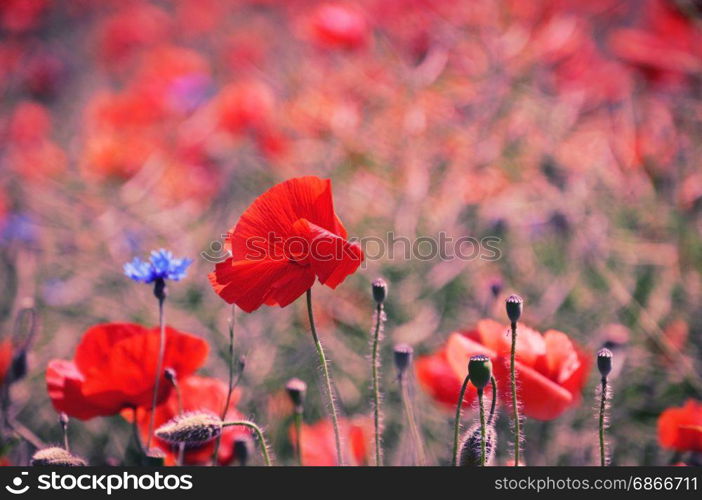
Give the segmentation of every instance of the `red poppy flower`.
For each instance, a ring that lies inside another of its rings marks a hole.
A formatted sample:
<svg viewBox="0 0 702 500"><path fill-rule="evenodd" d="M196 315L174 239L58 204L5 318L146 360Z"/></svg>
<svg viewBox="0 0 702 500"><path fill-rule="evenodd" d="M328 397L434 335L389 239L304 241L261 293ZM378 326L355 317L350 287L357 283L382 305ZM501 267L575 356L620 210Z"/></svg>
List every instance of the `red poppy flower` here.
<svg viewBox="0 0 702 500"><path fill-rule="evenodd" d="M126 407L151 407L156 366L159 349L159 327L148 329L137 324L114 323L94 326L85 333L78 347L73 361L53 360L48 365L46 379L49 395L56 410L82 420L100 416L114 415ZM182 377L188 376L203 364L208 352L208 344L198 337L167 327L164 366L173 368ZM164 401L172 388L163 376L159 386L158 402Z"/></svg>
<svg viewBox="0 0 702 500"><path fill-rule="evenodd" d="M311 425L302 425L302 466L337 466L337 460L333 425L330 420L323 420ZM347 443L351 461L350 465L361 466L368 464L371 450L372 424L369 418L361 417L348 421L341 419L339 423L343 441ZM289 433L293 445L297 446L297 441L294 426L291 426Z"/></svg>
<svg viewBox="0 0 702 500"><path fill-rule="evenodd" d="M227 303L234 303L249 313L264 304L287 306L312 286L316 277L323 284L335 289L350 274L354 272L363 260L363 253L358 244L347 241L347 232L334 212L331 181L311 176L291 179L275 186L256 199L243 214L237 224L228 234L226 245L232 256L218 265L209 276L212 287Z"/></svg>
<svg viewBox="0 0 702 500"><path fill-rule="evenodd" d="M520 324L517 337L516 368L520 402L525 415L540 420L549 420L557 417L580 402L580 392L586 381L589 370L588 358L577 345L561 332L550 330L543 335ZM419 358L416 367L418 379L423 387L439 402L452 406L456 404L461 384L466 375L469 357L476 354L483 354L492 358L500 396L505 404L511 405L511 394L509 390L509 366L511 339L508 328L492 320L481 320L473 331L453 332L441 352L432 356ZM475 389L469 386L463 405L472 404L476 396Z"/></svg>
<svg viewBox="0 0 702 500"><path fill-rule="evenodd" d="M4 340L0 342L0 388L4 382L8 372L12 364L13 352L12 344L10 340Z"/></svg>
<svg viewBox="0 0 702 500"><path fill-rule="evenodd" d="M696 401L690 398L683 407L667 408L660 416L658 420L658 433L659 441L662 446L680 451L691 451L702 452L702 402Z"/></svg>
<svg viewBox="0 0 702 500"><path fill-rule="evenodd" d="M195 376L191 376L181 380L179 376L178 381L181 394L183 411L208 410L220 416L225 404L228 386L218 379ZM247 429L242 427L228 427L223 430L218 456L219 465L228 465L234 458L234 442L237 437L251 432ZM180 414L178 396L176 391L171 391L170 397L157 407L154 420L156 429ZM213 454L215 443L211 442L200 446L186 449L183 461L185 465L209 465ZM155 437L153 444L166 454L166 464L176 464L177 448ZM147 440L150 412L140 407L137 411L137 423L143 441ZM242 415L235 409L240 397L240 391L235 390L232 394L225 420L242 420ZM124 410L122 414L127 420L131 421L134 413L130 410Z"/></svg>

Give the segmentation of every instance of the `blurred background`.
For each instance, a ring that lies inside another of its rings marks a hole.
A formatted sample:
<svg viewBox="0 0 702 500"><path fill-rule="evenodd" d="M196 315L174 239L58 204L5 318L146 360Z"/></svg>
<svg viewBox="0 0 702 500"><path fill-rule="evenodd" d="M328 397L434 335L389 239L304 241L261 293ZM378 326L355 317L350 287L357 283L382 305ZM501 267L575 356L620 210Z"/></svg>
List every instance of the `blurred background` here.
<svg viewBox="0 0 702 500"><path fill-rule="evenodd" d="M227 305L211 290L207 278L214 265L201 255L222 256L218 243L254 198L277 182L303 174L332 178L337 212L352 237L384 237L389 232L412 239L439 235L500 238L498 260L403 259L402 252L370 260L336 290L315 286L318 329L327 348L343 414L359 419L370 414L371 280L381 275L389 282L388 317L383 348L387 462L400 465L412 462L411 442L404 423L392 359L392 344L408 342L418 355L434 351L455 329L470 328L483 317L504 321L504 298L515 291L526 299L524 322L539 330L561 329L592 352L608 342L622 366L613 382L610 440L614 465L667 464L672 453L658 448L655 427L659 412L690 397L701 399L702 295L702 2L689 0L559 0L369 0L325 3L308 0L5 0L0 3L0 335L10 337L18 311L29 298L35 304L39 324L29 356L27 377L12 386L13 418L45 442L61 442L61 430L45 389L44 370L50 358L70 359L85 329L99 322L128 321L154 326L159 316L150 287L132 283L122 272L123 263L163 246L195 260L185 280L171 285L166 314L169 325L206 337L213 349L202 374L227 379ZM266 307L238 317L235 352L247 357L239 409L267 428L278 462L295 463L288 434L291 408L282 386L294 375L310 383L307 423L325 417L303 299L284 309ZM595 374L579 406L551 422L526 421L526 462L530 464L596 464ZM71 423L72 448L95 465L122 457L130 425L118 416ZM448 463L452 415L438 407L414 384L411 391L431 464ZM510 455L508 419L501 415L498 463ZM16 448L12 460L28 452Z"/></svg>

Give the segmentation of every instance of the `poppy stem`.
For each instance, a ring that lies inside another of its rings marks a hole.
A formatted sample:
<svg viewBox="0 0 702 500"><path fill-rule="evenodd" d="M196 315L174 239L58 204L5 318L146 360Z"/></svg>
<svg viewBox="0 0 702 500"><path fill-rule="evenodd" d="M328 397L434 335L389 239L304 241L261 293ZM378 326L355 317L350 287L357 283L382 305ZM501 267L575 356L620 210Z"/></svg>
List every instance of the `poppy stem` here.
<svg viewBox="0 0 702 500"><path fill-rule="evenodd" d="M497 384L494 375L492 375L490 381L492 388L492 398L491 407L489 415L487 424L492 426L493 422L496 408L497 396Z"/></svg>
<svg viewBox="0 0 702 500"><path fill-rule="evenodd" d="M318 337L313 316L312 304L311 287L306 291L307 307L312 335L322 368L324 378L330 404L330 408L335 437L335 443L338 465L344 466L341 448L341 443L339 426L337 413L330 375L327 362L322 345Z"/></svg>
<svg viewBox="0 0 702 500"><path fill-rule="evenodd" d="M468 374L465 378L461 387L457 404L454 427L453 451L452 456L452 466L456 466L458 457L458 447L460 428L460 424L463 400L467 389L468 384L470 379Z"/></svg>
<svg viewBox="0 0 702 500"><path fill-rule="evenodd" d="M182 393L178 382L177 377L174 371L170 369L166 369L166 376L167 380L171 383L176 394L177 402L177 407L178 415L182 415L184 411ZM178 451L176 463L177 466L182 466L184 458L185 443L178 443Z"/></svg>
<svg viewBox="0 0 702 500"><path fill-rule="evenodd" d="M298 464L301 466L303 465L302 456L302 424L303 418L302 409L295 409L294 420L296 439L296 452Z"/></svg>
<svg viewBox="0 0 702 500"><path fill-rule="evenodd" d="M510 370L510 379L513 411L514 427L514 466L519 466L520 446L521 446L520 435L520 421L517 394L517 388L515 372L515 363L517 334L517 321L511 321L511 347Z"/></svg>
<svg viewBox="0 0 702 500"><path fill-rule="evenodd" d="M486 461L486 428L485 413L483 396L484 394L483 388L477 388L477 392L479 404L480 425L481 439L481 446L480 465L484 468Z"/></svg>
<svg viewBox="0 0 702 500"><path fill-rule="evenodd" d="M599 423L599 437L600 459L600 464L603 468L606 464L605 437L605 416L607 393L607 377L603 376L601 379L601 396L600 400Z"/></svg>
<svg viewBox="0 0 702 500"><path fill-rule="evenodd" d="M264 460L266 466L272 466L271 462L266 441L263 433L259 426L253 422L249 421L233 421L231 422L225 422L221 425L224 427L233 426L241 426L249 428L253 430L257 436L258 440L259 440L262 453Z"/></svg>
<svg viewBox="0 0 702 500"><path fill-rule="evenodd" d="M165 293L165 283L162 278L155 282L155 295L157 296L159 308L159 324L160 328L159 345L159 350L157 362L152 403L149 421L149 425L146 446L147 453L150 448L155 422L155 410L157 405L158 399L160 381L162 374L166 340L164 311Z"/></svg>
<svg viewBox="0 0 702 500"><path fill-rule="evenodd" d="M228 323L229 343L228 349L229 359L229 365L228 392L222 412L221 419L224 420L228 411L231 399L231 394L234 388L234 338L236 305L232 303L231 311ZM212 464L213 466L217 464L217 459L222 437L220 434L215 443L212 459Z"/></svg>
<svg viewBox="0 0 702 500"><path fill-rule="evenodd" d="M69 420L67 414L61 412L59 416L59 422L61 426L63 434L64 446L65 450L70 453L70 449L68 433L68 424Z"/></svg>
<svg viewBox="0 0 702 500"><path fill-rule="evenodd" d="M410 399L409 391L405 374L401 373L399 379L402 403L407 417L408 423L415 445L417 465L421 466L425 465L425 458L424 449L419 428L416 421L413 408Z"/></svg>
<svg viewBox="0 0 702 500"><path fill-rule="evenodd" d="M372 357L372 367L374 420L375 442L375 452L376 466L382 466L381 426L380 396L379 379L380 363L378 357L380 333L382 329L382 325L384 312L382 303L378 303L376 307L375 316L376 322L373 340Z"/></svg>

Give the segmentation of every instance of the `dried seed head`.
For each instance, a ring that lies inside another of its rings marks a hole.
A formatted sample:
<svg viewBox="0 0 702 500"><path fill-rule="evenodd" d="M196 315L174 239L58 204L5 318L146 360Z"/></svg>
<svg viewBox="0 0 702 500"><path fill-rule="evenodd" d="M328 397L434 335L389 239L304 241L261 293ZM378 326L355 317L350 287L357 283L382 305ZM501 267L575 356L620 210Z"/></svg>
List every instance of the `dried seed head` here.
<svg viewBox="0 0 702 500"><path fill-rule="evenodd" d="M372 292L374 300L377 304L381 304L385 301L387 294L387 283L381 278L376 278L372 283Z"/></svg>
<svg viewBox="0 0 702 500"><path fill-rule="evenodd" d="M222 431L222 421L220 417L209 411L197 411L193 412L188 412L174 418L156 430L155 435L159 438L170 443L184 443L188 446L195 446L206 443L218 437Z"/></svg>
<svg viewBox="0 0 702 500"><path fill-rule="evenodd" d="M598 351L597 356L597 363L598 369L602 377L607 377L612 369L612 359L613 355L611 351L607 348L603 348Z"/></svg>
<svg viewBox="0 0 702 500"><path fill-rule="evenodd" d="M489 383L492 376L492 364L490 358L481 354L471 356L468 365L468 372L471 383L478 389L483 389Z"/></svg>
<svg viewBox="0 0 702 500"><path fill-rule="evenodd" d="M86 466L87 464L83 459L73 455L64 449L59 447L48 447L50 448L39 449L32 457L30 463L33 466L62 466L71 467Z"/></svg>
<svg viewBox="0 0 702 500"><path fill-rule="evenodd" d="M251 437L248 435L242 435L235 438L233 446L234 456L241 466L245 466L247 463L251 455L252 446L253 446Z"/></svg>
<svg viewBox="0 0 702 500"><path fill-rule="evenodd" d="M480 426L477 425L472 427L465 433L460 447L459 458L459 465L464 467L481 466L481 433ZM489 465L494 457L494 453L497 436L493 427L489 426L486 429L486 457L485 464Z"/></svg>
<svg viewBox="0 0 702 500"><path fill-rule="evenodd" d="M413 349L410 345L403 343L397 344L394 348L394 360L396 368L400 375L403 375L407 368L410 366L412 358L413 353Z"/></svg>
<svg viewBox="0 0 702 500"><path fill-rule="evenodd" d="M523 307L523 300L520 296L516 295L510 295L506 300L506 311L509 319L512 323L517 322L520 318L522 313Z"/></svg>
<svg viewBox="0 0 702 500"><path fill-rule="evenodd" d="M286 385L286 390L296 410L300 410L304 407L304 402L307 386L305 382L297 378L293 378L288 381Z"/></svg>

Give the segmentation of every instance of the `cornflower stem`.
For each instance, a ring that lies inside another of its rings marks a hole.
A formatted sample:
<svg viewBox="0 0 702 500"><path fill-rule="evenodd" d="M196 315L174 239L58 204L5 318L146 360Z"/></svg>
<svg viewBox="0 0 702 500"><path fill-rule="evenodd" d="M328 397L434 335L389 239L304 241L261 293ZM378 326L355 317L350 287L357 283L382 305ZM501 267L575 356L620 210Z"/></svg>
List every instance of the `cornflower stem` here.
<svg viewBox="0 0 702 500"><path fill-rule="evenodd" d="M241 426L249 428L253 430L257 436L258 440L259 440L262 453L264 460L266 466L272 466L271 462L266 441L263 433L259 426L253 422L249 421L232 421L230 422L225 422L221 425L224 427L233 426Z"/></svg>
<svg viewBox="0 0 702 500"><path fill-rule="evenodd" d="M605 416L607 393L607 377L603 376L601 379L601 395L600 400L599 423L599 437L600 459L600 465L604 467L606 464L605 439Z"/></svg>
<svg viewBox="0 0 702 500"><path fill-rule="evenodd" d="M150 414L148 432L146 446L147 454L150 449L155 422L155 410L157 405L158 399L160 380L162 375L166 341L165 318L164 308L165 296L165 284L162 279L158 279L155 285L155 293L158 299L160 332L159 341L159 350L156 368L154 387L151 410ZM160 293L156 291L162 286Z"/></svg>
<svg viewBox="0 0 702 500"><path fill-rule="evenodd" d="M324 351L316 330L313 314L311 288L306 291L307 307L311 331L322 369L324 381L326 386L334 431L336 452L338 465L343 466L343 459L342 455L340 433L337 413L329 370Z"/></svg>
<svg viewBox="0 0 702 500"><path fill-rule="evenodd" d="M469 381L469 374L467 374L465 378L461 387L457 404L455 417L454 430L453 444L452 457L452 467L457 465L458 446L462 408L464 398L467 388Z"/></svg>
<svg viewBox="0 0 702 500"><path fill-rule="evenodd" d="M294 421L296 440L296 454L298 465L303 466L302 455L302 430L303 414L302 409L296 409L294 415Z"/></svg>
<svg viewBox="0 0 702 500"><path fill-rule="evenodd" d="M514 427L514 466L519 466L520 448L521 444L520 439L521 430L520 429L520 421L517 397L517 388L515 370L516 342L517 342L517 322L513 321L511 324L511 346L510 369L510 379L512 400Z"/></svg>
<svg viewBox="0 0 702 500"><path fill-rule="evenodd" d="M228 411L231 400L231 394L234 388L234 340L236 305L232 303L231 311L228 323L229 345L228 346L229 364L228 369L228 390L227 395L220 419L224 420ZM216 440L212 457L212 466L216 465L219 450L221 443L222 436L220 434Z"/></svg>
<svg viewBox="0 0 702 500"><path fill-rule="evenodd" d="M381 433L380 424L380 399L379 376L379 369L380 369L378 356L379 350L379 339L382 322L383 308L383 303L378 303L376 309L376 322L373 340L372 357L372 368L374 417L375 449L375 454L376 466L382 466L382 460Z"/></svg>
<svg viewBox="0 0 702 500"><path fill-rule="evenodd" d="M479 409L481 432L481 446L480 465L484 467L486 460L486 430L485 413L483 397L483 388L478 388L477 390L479 405Z"/></svg>
<svg viewBox="0 0 702 500"><path fill-rule="evenodd" d="M399 380L402 403L406 414L409 428L415 444L416 456L417 465L424 466L426 461L423 444L418 424L417 424L413 408L411 403L407 381L405 374L401 374Z"/></svg>

